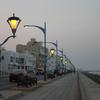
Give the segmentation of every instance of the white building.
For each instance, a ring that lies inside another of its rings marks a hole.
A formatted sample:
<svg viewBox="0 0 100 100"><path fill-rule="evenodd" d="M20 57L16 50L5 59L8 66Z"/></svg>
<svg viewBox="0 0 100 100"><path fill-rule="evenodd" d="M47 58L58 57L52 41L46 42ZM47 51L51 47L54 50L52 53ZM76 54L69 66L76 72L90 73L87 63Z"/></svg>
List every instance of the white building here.
<svg viewBox="0 0 100 100"><path fill-rule="evenodd" d="M28 53L18 53L11 51L1 51L1 56L0 69L0 73L1 75L0 76L8 76L10 72L14 71L15 70L27 70L25 71L30 70L31 70L35 71L36 65L36 58L32 55Z"/></svg>
<svg viewBox="0 0 100 100"><path fill-rule="evenodd" d="M56 56L52 57L49 56L47 59L47 72L52 72L53 74L56 69Z"/></svg>

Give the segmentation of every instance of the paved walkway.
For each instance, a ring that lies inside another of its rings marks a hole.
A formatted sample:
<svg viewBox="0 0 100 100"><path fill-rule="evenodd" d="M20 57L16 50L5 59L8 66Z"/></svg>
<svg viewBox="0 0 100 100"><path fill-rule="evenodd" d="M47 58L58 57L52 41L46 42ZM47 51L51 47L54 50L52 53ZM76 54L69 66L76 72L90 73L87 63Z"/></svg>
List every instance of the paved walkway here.
<svg viewBox="0 0 100 100"><path fill-rule="evenodd" d="M1 95L0 100L13 100L17 97L23 96L23 93L21 91L11 90L2 90L1 92L0 90L0 94L2 94L2 97Z"/></svg>
<svg viewBox="0 0 100 100"><path fill-rule="evenodd" d="M52 82L54 80L49 80L45 82L41 80L42 81L38 81L39 85L42 84L42 86L45 85L43 88L37 89L38 86L35 86L31 88L19 88L19 90L16 88L14 88L10 90L4 90L0 91L0 95L1 94L5 97L1 98L0 96L0 100L15 100L16 97L24 95L23 94L23 90L30 92L27 94L26 92L26 96L21 97L23 98L18 98L18 100L100 100L100 85L99 85L84 75L80 73L79 72L79 77L77 77L77 74L71 74L67 75L64 77L58 77L60 78L62 78L58 80L54 79L55 80L57 81ZM37 90L33 92L32 92L34 89L35 87ZM51 82L53 83L49 84L47 83ZM79 78L79 83L78 81Z"/></svg>
<svg viewBox="0 0 100 100"><path fill-rule="evenodd" d="M7 85L7 87L3 87L0 91L0 100L15 100L13 99L24 95L25 92L31 92L42 86L47 84L55 80L62 78L63 76L60 77L58 77L56 78L51 80L51 79L46 80L48 81L39 80L38 83L37 87L36 85L32 87L28 88L22 88L24 87L17 88L16 85L12 86Z"/></svg>
<svg viewBox="0 0 100 100"><path fill-rule="evenodd" d="M79 74L79 77L81 85L81 89L83 92L83 94L81 94L85 97L83 97L84 99L82 100L100 100L100 85L96 83L89 78L82 74ZM85 93L85 94L84 95L84 93Z"/></svg>
<svg viewBox="0 0 100 100"><path fill-rule="evenodd" d="M57 80L50 84L45 85L44 87L39 89L36 91L32 92L29 94L17 100L81 100L78 88L77 79L77 75L73 74L70 74L66 76L58 80Z"/></svg>

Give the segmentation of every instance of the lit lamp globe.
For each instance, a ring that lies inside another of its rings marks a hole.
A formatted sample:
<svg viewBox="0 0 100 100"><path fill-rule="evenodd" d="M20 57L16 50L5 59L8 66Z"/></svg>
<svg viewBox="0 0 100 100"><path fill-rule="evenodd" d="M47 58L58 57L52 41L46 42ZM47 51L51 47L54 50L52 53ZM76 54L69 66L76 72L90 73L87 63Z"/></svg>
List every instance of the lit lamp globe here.
<svg viewBox="0 0 100 100"><path fill-rule="evenodd" d="M50 49L50 55L52 58L55 54L55 49L51 48L53 49Z"/></svg>
<svg viewBox="0 0 100 100"><path fill-rule="evenodd" d="M65 60L65 64L67 64L67 60Z"/></svg>
<svg viewBox="0 0 100 100"><path fill-rule="evenodd" d="M63 59L62 55L60 58L61 62Z"/></svg>
<svg viewBox="0 0 100 100"><path fill-rule="evenodd" d="M20 22L21 22L20 18L15 16L15 14L13 14L13 16L8 18L8 20L7 21L10 26L11 29L13 34L13 37L15 37L15 34Z"/></svg>

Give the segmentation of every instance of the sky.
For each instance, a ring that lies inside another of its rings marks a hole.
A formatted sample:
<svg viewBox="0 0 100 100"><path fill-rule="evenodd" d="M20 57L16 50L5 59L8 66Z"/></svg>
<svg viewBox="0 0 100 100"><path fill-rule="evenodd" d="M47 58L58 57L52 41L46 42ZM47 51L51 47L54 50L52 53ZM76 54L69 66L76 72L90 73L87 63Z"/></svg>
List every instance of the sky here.
<svg viewBox="0 0 100 100"><path fill-rule="evenodd" d="M13 38L8 41L7 42L7 43L3 45L6 49L11 50L16 50L16 44L25 44L32 38L36 38L37 41L43 41L43 33L39 29L33 28L24 28L23 26L27 24L32 25L38 25L43 27L44 23L45 22L46 22L47 28L47 41L51 41L54 42L58 41L58 45L59 49L63 48L64 52L64 53L72 62L75 66L77 68L92 70L100 70L100 20L100 0L0 0L0 42L2 43L3 40L8 36L12 34L9 26L6 21L8 17L12 16L14 12L16 16L20 17L21 21L16 33L16 37L14 40Z"/></svg>

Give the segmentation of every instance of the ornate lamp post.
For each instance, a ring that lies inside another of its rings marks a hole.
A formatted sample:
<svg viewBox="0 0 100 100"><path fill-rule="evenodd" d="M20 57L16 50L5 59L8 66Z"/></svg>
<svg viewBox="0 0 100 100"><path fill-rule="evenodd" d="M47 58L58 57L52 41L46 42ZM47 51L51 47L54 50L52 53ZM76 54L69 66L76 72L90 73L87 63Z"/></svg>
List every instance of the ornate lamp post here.
<svg viewBox="0 0 100 100"><path fill-rule="evenodd" d="M11 28L13 35L9 36L0 44L0 49L1 49L1 46L6 43L9 39L12 38L12 37L15 38L16 36L15 36L16 30L17 30L19 24L21 21L19 17L15 17L15 14L14 13L13 16L8 18L7 21L10 26L10 28ZM1 50L0 50L0 62L1 62ZM0 66L1 67L1 66ZM2 69L1 70L2 70ZM1 72L2 72L2 71Z"/></svg>
<svg viewBox="0 0 100 100"><path fill-rule="evenodd" d="M13 35L7 37L0 45L0 62L1 64L1 46L5 44L9 39L13 37L14 39L16 37L15 34L20 22L21 22L20 18L15 16L15 14L13 14L13 16L8 18L7 21L10 26L10 27L12 31ZM2 74L2 69L1 65L0 65L1 69L0 67L1 72L0 75L1 73L0 77ZM2 96L1 93L0 96Z"/></svg>
<svg viewBox="0 0 100 100"><path fill-rule="evenodd" d="M15 14L13 14L13 16L8 18L8 20L7 21L10 26L10 27L12 31L13 35L10 36L5 39L0 45L0 47L8 41L8 39L12 38L11 37L15 38L16 37L15 34L19 24L21 22L20 18L15 16Z"/></svg>
<svg viewBox="0 0 100 100"><path fill-rule="evenodd" d="M46 21L44 24L44 27L39 26L35 25L24 25L24 27L35 27L41 30L44 34L44 80L45 82L47 78L46 67L46 62L47 64L46 58L47 54L46 56Z"/></svg>

